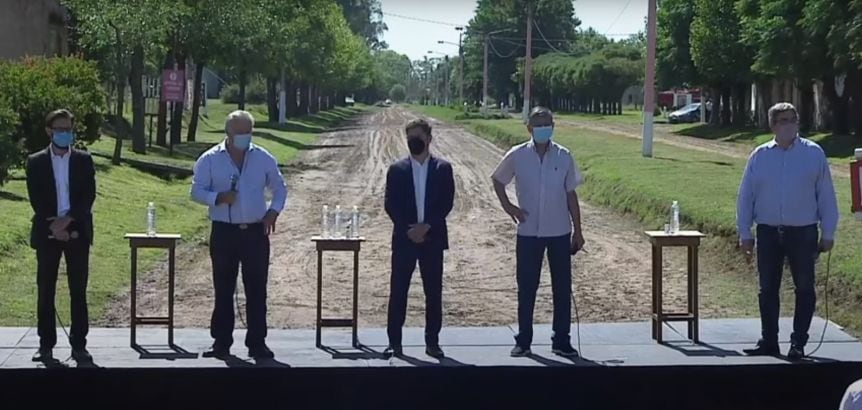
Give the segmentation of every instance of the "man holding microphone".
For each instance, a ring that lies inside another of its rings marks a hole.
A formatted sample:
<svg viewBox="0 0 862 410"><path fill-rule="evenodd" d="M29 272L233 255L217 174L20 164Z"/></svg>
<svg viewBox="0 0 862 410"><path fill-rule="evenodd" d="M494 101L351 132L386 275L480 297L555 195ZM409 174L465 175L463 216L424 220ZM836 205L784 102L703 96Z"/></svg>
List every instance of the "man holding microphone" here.
<svg viewBox="0 0 862 410"><path fill-rule="evenodd" d="M215 301L211 324L211 336L215 339L212 349L203 356L224 359L229 356L235 319L233 301L239 265L242 264L243 282L247 301L246 312L248 327L245 343L249 350L249 356L255 359L272 359L274 355L264 342L267 333L266 312L267 283L270 252L269 234L274 231L277 218L285 205L287 193L286 185L275 158L263 148L251 143L254 121L253 115L245 111L234 111L228 115L225 124L226 139L203 154L195 164L191 192L192 199L209 207L209 217L212 221L210 243ZM272 194L272 201L268 206L264 194L267 188Z"/></svg>

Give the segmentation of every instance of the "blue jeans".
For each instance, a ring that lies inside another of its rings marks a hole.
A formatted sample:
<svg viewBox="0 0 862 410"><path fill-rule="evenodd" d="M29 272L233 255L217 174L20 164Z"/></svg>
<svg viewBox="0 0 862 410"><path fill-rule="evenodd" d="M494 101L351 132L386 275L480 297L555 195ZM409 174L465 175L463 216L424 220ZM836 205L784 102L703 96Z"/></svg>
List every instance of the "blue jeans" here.
<svg viewBox="0 0 862 410"><path fill-rule="evenodd" d="M515 337L517 345L526 348L531 346L533 334L533 315L544 255L547 249L551 277L553 300L553 332L552 341L554 346L562 346L570 344L571 304L571 241L570 234L558 237L530 237L518 236L516 247L516 275L518 287L518 318L519 332Z"/></svg>
<svg viewBox="0 0 862 410"><path fill-rule="evenodd" d="M816 225L801 227L776 227L764 225L757 225L757 262L759 274L759 300L762 328L762 339L769 344L777 344L779 329L778 323L780 310L779 291L786 257L788 261L795 287L795 305L793 327L791 342L799 346L805 346L809 337L808 332L815 309L816 300L815 283L815 263L818 252L818 230Z"/></svg>

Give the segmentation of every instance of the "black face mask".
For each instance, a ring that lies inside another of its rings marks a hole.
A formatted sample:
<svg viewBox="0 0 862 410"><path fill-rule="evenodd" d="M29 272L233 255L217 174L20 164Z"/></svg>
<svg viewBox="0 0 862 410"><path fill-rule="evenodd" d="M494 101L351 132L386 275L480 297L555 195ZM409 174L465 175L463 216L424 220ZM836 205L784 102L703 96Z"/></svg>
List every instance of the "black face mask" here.
<svg viewBox="0 0 862 410"><path fill-rule="evenodd" d="M408 141L408 146L411 154L415 156L420 155L425 152L426 146L425 141L419 138L410 138Z"/></svg>

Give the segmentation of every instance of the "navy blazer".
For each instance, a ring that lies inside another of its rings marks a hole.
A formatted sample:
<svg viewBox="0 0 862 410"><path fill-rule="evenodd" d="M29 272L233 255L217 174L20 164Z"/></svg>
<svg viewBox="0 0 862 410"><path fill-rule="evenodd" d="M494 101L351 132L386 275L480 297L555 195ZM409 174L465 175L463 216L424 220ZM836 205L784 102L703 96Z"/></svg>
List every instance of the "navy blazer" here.
<svg viewBox="0 0 862 410"><path fill-rule="evenodd" d="M451 164L442 159L430 155L429 159L425 199L425 223L429 225L430 229L422 246L439 247L445 250L449 248L446 218L453 208L455 190L453 173ZM388 169L385 193L385 209L394 224L392 242L392 249L414 245L407 235L410 225L418 223L418 216L416 203L411 160L407 157L393 163Z"/></svg>

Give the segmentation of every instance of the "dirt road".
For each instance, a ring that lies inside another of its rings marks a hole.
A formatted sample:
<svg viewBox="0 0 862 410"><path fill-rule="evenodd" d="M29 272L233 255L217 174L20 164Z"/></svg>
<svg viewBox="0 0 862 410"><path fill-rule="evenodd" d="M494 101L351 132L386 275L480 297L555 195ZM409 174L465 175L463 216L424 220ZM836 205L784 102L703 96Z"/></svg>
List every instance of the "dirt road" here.
<svg viewBox="0 0 862 410"><path fill-rule="evenodd" d="M383 210L385 175L390 162L408 153L402 127L414 114L397 107L362 116L350 127L322 135L315 149L304 151L298 159L304 171L288 176L289 204L279 221L278 231L273 235L269 285L269 322L272 327L314 327L316 288L316 254L309 238L320 231L320 212L322 205L359 206L362 211L362 234L369 239L362 251L360 287L360 321L363 326L385 326L388 297L391 223ZM516 291L514 273L514 226L499 206L488 178L504 152L490 143L459 129L432 120L434 128L433 153L452 162L456 181L455 207L449 218L451 249L446 255L443 297L445 326L474 326L516 323ZM635 220L583 202L582 207L587 252L576 256L574 273L577 301L582 321L626 321L647 319L650 305L649 249L640 233L643 229ZM210 263L206 248L183 252L177 289L177 321L180 326L208 327L213 302ZM324 279L325 316L349 316L351 305L351 255L328 256ZM164 299L156 292L165 285L149 275L138 299L146 311L165 311ZM424 300L418 270L410 290L408 325L423 325ZM546 265L536 307L536 322L549 323L552 311L550 282ZM120 296L102 324L120 325L127 322L128 297ZM682 281L684 261L672 255L667 262L669 281ZM666 291L667 306L682 305L684 285ZM707 316L713 310L707 301L700 308ZM239 304L245 306L240 284Z"/></svg>

